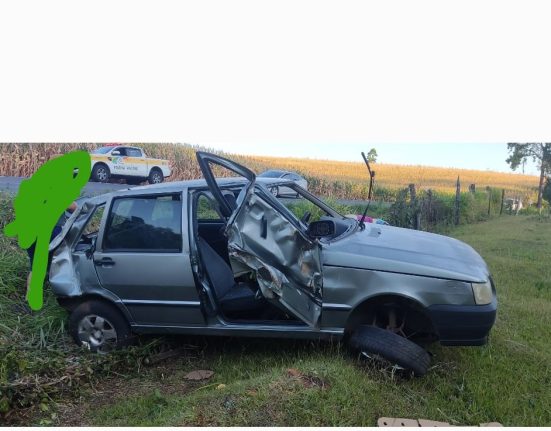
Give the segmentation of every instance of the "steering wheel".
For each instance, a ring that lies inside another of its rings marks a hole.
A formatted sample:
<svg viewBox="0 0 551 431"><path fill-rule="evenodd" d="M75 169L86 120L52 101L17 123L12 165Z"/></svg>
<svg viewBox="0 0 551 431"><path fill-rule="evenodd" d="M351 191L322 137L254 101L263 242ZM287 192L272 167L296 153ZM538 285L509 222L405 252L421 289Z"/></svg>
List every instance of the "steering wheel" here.
<svg viewBox="0 0 551 431"><path fill-rule="evenodd" d="M311 212L307 211L302 217L300 221L307 225L312 215Z"/></svg>

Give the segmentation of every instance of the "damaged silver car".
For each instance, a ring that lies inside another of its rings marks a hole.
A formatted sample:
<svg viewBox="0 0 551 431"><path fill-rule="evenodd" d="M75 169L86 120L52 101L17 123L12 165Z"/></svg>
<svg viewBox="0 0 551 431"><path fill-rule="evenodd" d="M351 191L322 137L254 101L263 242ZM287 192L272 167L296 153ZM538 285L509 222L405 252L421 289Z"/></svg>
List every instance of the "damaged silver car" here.
<svg viewBox="0 0 551 431"><path fill-rule="evenodd" d="M50 247L53 256L48 280L61 305L70 311L70 330L76 342L102 354L125 344L132 333L166 333L315 339L336 338L345 340L355 350L373 358L382 358L419 376L427 372L430 357L419 343L438 341L444 345L483 345L495 320L497 304L495 288L484 260L469 246L449 237L383 225L367 225L342 215L291 181L257 178L251 170L219 156L198 151L197 157L205 179L138 187L92 198L82 202ZM274 185L294 189L300 199L279 200L269 191ZM215 178L224 169L234 177Z"/></svg>

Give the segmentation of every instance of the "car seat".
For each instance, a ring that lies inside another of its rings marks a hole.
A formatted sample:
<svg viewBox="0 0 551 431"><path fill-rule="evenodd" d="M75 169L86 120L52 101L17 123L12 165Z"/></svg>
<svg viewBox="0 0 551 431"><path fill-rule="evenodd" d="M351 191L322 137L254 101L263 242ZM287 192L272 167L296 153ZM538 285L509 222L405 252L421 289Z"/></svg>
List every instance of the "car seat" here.
<svg viewBox="0 0 551 431"><path fill-rule="evenodd" d="M216 298L223 313L232 315L264 310L267 303L263 297L257 298L255 293L247 283L237 283L234 278L233 271L227 262L202 238L198 237L197 243L201 259L211 285L213 287Z"/></svg>

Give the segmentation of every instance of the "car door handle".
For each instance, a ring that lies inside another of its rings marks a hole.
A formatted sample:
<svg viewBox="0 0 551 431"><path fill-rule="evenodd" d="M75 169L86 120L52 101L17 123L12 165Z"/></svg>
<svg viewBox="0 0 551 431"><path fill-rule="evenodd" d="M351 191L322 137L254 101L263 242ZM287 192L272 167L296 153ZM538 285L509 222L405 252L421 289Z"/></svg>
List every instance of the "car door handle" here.
<svg viewBox="0 0 551 431"><path fill-rule="evenodd" d="M261 220L261 236L264 240L265 239L267 238L268 228L268 224L267 220L264 215Z"/></svg>
<svg viewBox="0 0 551 431"><path fill-rule="evenodd" d="M102 266L107 267L114 266L115 264L115 262L110 258L106 257L99 260L94 260L94 264L97 266Z"/></svg>

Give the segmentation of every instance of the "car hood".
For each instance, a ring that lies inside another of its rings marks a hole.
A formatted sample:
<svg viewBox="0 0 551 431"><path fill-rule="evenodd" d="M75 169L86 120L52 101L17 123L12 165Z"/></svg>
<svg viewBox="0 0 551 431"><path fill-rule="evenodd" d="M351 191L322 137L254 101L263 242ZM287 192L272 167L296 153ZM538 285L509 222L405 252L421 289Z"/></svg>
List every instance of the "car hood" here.
<svg viewBox="0 0 551 431"><path fill-rule="evenodd" d="M486 264L480 255L470 246L458 240L445 236L407 229L381 225L367 226L363 231L359 230L344 238L323 245L324 265L365 269L472 282L484 282L488 280L489 272Z"/></svg>

